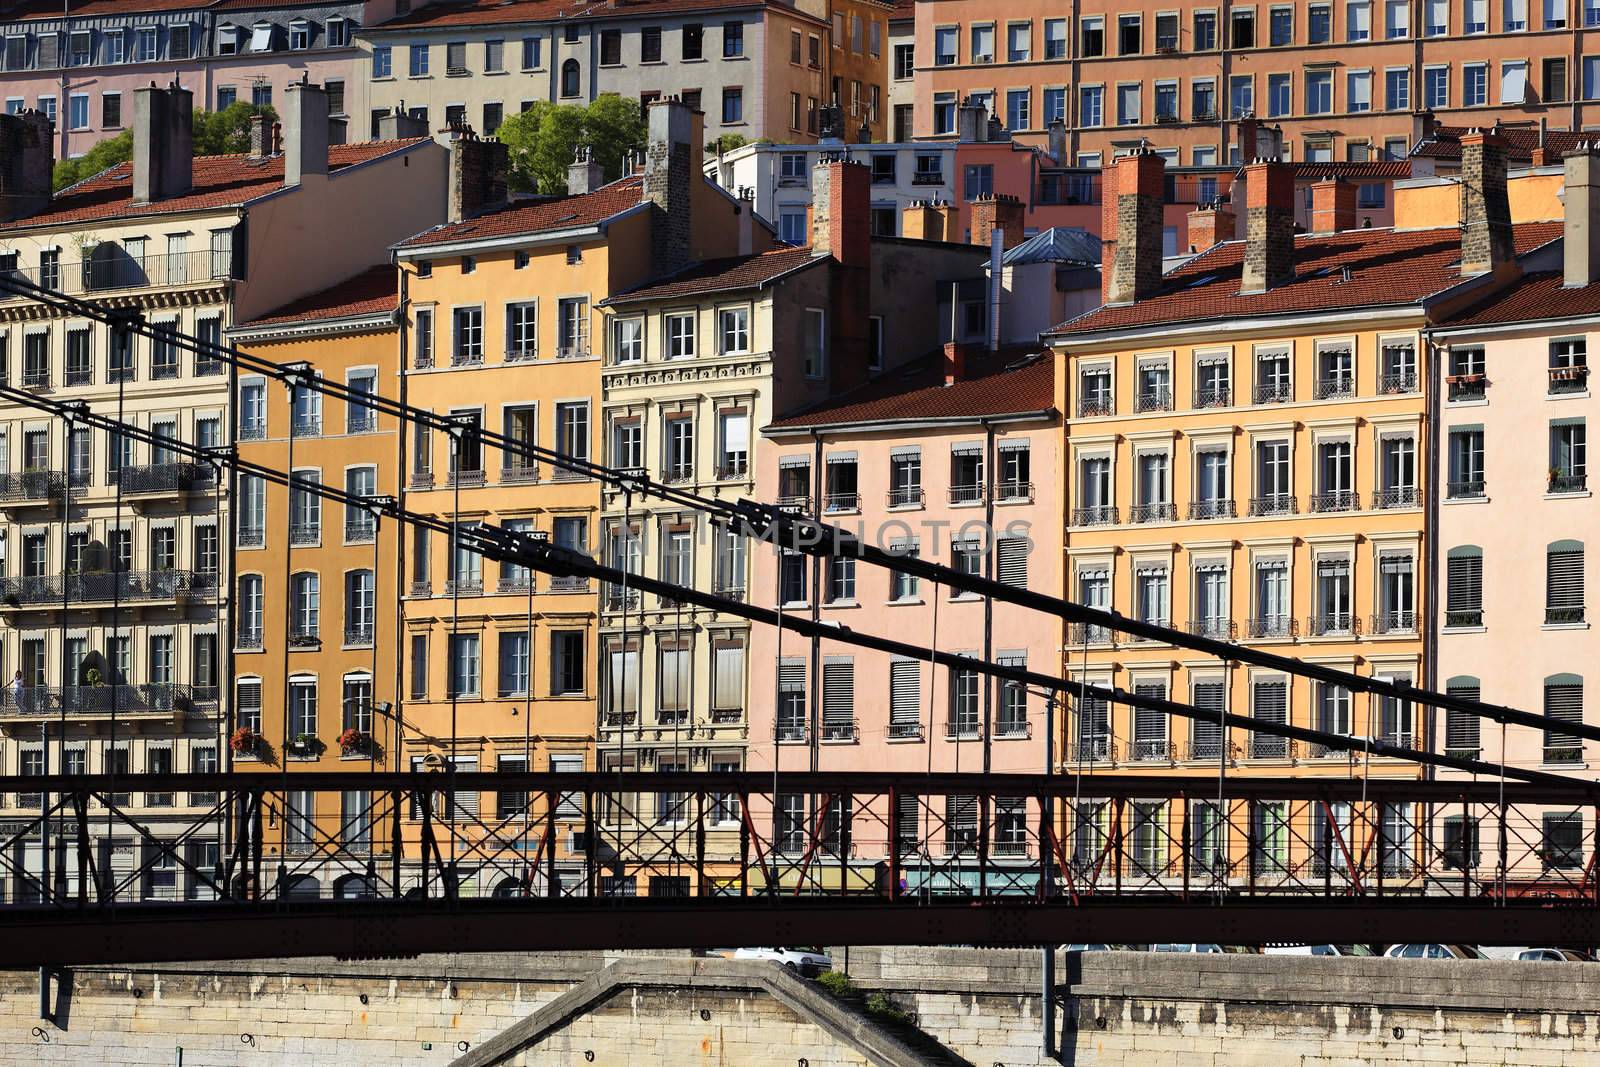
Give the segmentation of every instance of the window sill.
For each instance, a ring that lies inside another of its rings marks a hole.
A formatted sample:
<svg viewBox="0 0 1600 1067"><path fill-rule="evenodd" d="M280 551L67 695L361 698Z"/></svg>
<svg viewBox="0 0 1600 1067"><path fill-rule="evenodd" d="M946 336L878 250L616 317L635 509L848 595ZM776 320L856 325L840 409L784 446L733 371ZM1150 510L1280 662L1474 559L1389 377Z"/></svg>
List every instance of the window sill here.
<svg viewBox="0 0 1600 1067"><path fill-rule="evenodd" d="M1587 390L1569 392L1555 393L1547 393L1544 399L1548 402L1555 402L1576 399L1589 399L1591 392Z"/></svg>
<svg viewBox="0 0 1600 1067"><path fill-rule="evenodd" d="M809 602L803 601L801 602L786 602L780 606L779 610L786 612L791 612L807 610L810 608Z"/></svg>
<svg viewBox="0 0 1600 1067"><path fill-rule="evenodd" d="M889 737L885 738L885 743L892 745L899 745L922 744L925 740L920 736L907 736L905 737Z"/></svg>
<svg viewBox="0 0 1600 1067"><path fill-rule="evenodd" d="M1585 499L1593 496L1593 491L1586 489L1581 491L1556 493L1544 493L1544 499L1549 500L1574 499Z"/></svg>
<svg viewBox="0 0 1600 1067"><path fill-rule="evenodd" d="M903 504L888 507L886 511L891 513L900 512L912 512L925 510L924 504Z"/></svg>
<svg viewBox="0 0 1600 1067"><path fill-rule="evenodd" d="M409 75L407 80L414 81L433 80L433 75Z"/></svg>
<svg viewBox="0 0 1600 1067"><path fill-rule="evenodd" d="M1541 763L1540 768L1559 772L1564 771L1587 770L1588 766L1587 762L1564 762L1562 763Z"/></svg>
<svg viewBox="0 0 1600 1067"><path fill-rule="evenodd" d="M1447 635L1460 634L1470 634L1483 633L1487 632L1487 626L1478 626L1443 627L1440 632Z"/></svg>
<svg viewBox="0 0 1600 1067"><path fill-rule="evenodd" d="M1587 622L1579 622L1577 623L1571 623L1553 624L1549 623L1541 624L1540 629L1544 631L1581 631L1588 630L1591 625Z"/></svg>
<svg viewBox="0 0 1600 1067"><path fill-rule="evenodd" d="M857 601L853 599L848 600L830 601L823 604L823 609L839 609L843 610L860 608L862 605Z"/></svg>
<svg viewBox="0 0 1600 1067"><path fill-rule="evenodd" d="M925 601L920 598L912 598L886 601L884 606L896 607L925 606Z"/></svg>
<svg viewBox="0 0 1600 1067"><path fill-rule="evenodd" d="M341 650L371 650L374 646L373 642L345 643L341 645Z"/></svg>
<svg viewBox="0 0 1600 1067"><path fill-rule="evenodd" d="M971 501L955 502L949 504L948 507L952 510L978 508L983 506L985 501L980 499Z"/></svg>
<svg viewBox="0 0 1600 1067"><path fill-rule="evenodd" d="M1468 400L1447 400L1445 406L1448 409L1483 407L1488 406L1489 402L1486 397Z"/></svg>
<svg viewBox="0 0 1600 1067"><path fill-rule="evenodd" d="M953 595L948 598L949 603L963 603L978 602L982 601L983 597L977 594L965 593L958 595Z"/></svg>
<svg viewBox="0 0 1600 1067"><path fill-rule="evenodd" d="M1486 495L1474 497L1446 498L1440 503L1445 506L1456 506L1481 505L1489 503L1491 498Z"/></svg>

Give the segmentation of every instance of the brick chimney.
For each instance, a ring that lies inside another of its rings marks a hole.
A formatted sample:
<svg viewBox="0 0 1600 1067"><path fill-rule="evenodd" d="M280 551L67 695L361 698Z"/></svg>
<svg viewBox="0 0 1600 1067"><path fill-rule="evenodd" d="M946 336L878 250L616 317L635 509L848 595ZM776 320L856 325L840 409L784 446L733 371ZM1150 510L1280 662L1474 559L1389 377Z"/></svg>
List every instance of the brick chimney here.
<svg viewBox="0 0 1600 1067"><path fill-rule="evenodd" d="M658 275L676 272L691 262L692 214L692 183L700 178L700 157L703 150L694 133L694 110L676 98L664 98L651 102L648 111L648 144L643 172L643 199L655 203L657 210L652 213L652 270Z"/></svg>
<svg viewBox="0 0 1600 1067"><path fill-rule="evenodd" d="M138 203L158 201L188 192L192 187L192 93L174 84L163 90L152 85L134 90L133 160L133 200Z"/></svg>
<svg viewBox="0 0 1600 1067"><path fill-rule="evenodd" d="M53 124L42 111L29 109L15 115L0 115L0 221L9 222L36 214L48 207L51 199L54 156Z"/></svg>
<svg viewBox="0 0 1600 1067"><path fill-rule="evenodd" d="M1109 303L1117 242L1117 169L1114 163L1109 166L1102 167L1099 174L1101 207L1099 234L1101 241L1101 303Z"/></svg>
<svg viewBox="0 0 1600 1067"><path fill-rule="evenodd" d="M934 200L913 201L902 213L901 233L908 239L947 241L949 206Z"/></svg>
<svg viewBox="0 0 1600 1067"><path fill-rule="evenodd" d="M982 104L975 103L970 97L965 97L958 106L958 140L962 142L981 143L988 141L988 111Z"/></svg>
<svg viewBox="0 0 1600 1067"><path fill-rule="evenodd" d="M945 343L943 347L943 369L944 385L949 386L964 379L966 375L966 364L969 346L953 340Z"/></svg>
<svg viewBox="0 0 1600 1067"><path fill-rule="evenodd" d="M1581 287L1600 281L1600 191L1596 187L1600 182L1600 145L1586 141L1565 158L1563 247L1564 253L1564 284L1569 287Z"/></svg>
<svg viewBox="0 0 1600 1067"><path fill-rule="evenodd" d="M870 170L866 165L845 160L819 161L812 170L812 204L811 247L813 254L831 256L834 261L828 265L830 310L828 318L831 388L841 392L865 382L869 375L869 322L871 299Z"/></svg>
<svg viewBox="0 0 1600 1067"><path fill-rule="evenodd" d="M257 113L251 116L249 122L249 145L248 154L250 158L259 160L270 156L272 151L271 136L271 123L265 115Z"/></svg>
<svg viewBox="0 0 1600 1067"><path fill-rule="evenodd" d="M470 127L463 127L450 143L450 159L448 221L455 222L474 217L507 202L508 148L496 139L480 139Z"/></svg>
<svg viewBox="0 0 1600 1067"><path fill-rule="evenodd" d="M1276 161L1257 160L1246 167L1246 238L1241 285L1241 293L1262 292L1285 284L1294 278L1294 219L1295 191L1292 167Z"/></svg>
<svg viewBox="0 0 1600 1067"><path fill-rule="evenodd" d="M1507 182L1507 145L1497 132L1475 129L1461 138L1462 161L1460 206L1462 241L1461 273L1465 276L1488 272L1511 262L1514 256Z"/></svg>
<svg viewBox="0 0 1600 1067"><path fill-rule="evenodd" d="M603 171L599 162L594 159L592 151L588 145L579 145L576 150L574 162L568 166L567 185L568 195L580 195L594 191L604 184Z"/></svg>
<svg viewBox="0 0 1600 1067"><path fill-rule="evenodd" d="M284 185L289 186L299 185L304 175L326 175L328 170L329 138L328 101L323 86L303 82L289 85L286 97L284 130Z"/></svg>
<svg viewBox="0 0 1600 1067"><path fill-rule="evenodd" d="M1007 194L985 194L974 201L971 207L971 243L985 247L990 245L992 232L997 228L1003 230L1003 247L1007 251L1024 241L1024 224L1025 210L1020 198Z"/></svg>
<svg viewBox="0 0 1600 1067"><path fill-rule="evenodd" d="M1236 217L1224 201L1218 200L1187 214L1187 242L1191 251L1203 251L1218 243L1233 239L1236 232Z"/></svg>
<svg viewBox="0 0 1600 1067"><path fill-rule="evenodd" d="M1356 186L1337 177L1329 177L1316 182L1312 186L1311 232L1321 234L1344 231L1354 229L1357 223L1357 191Z"/></svg>
<svg viewBox="0 0 1600 1067"><path fill-rule="evenodd" d="M1164 181L1165 161L1148 148L1142 148L1116 161L1115 247L1107 303L1124 304L1147 298L1158 290L1162 276Z"/></svg>

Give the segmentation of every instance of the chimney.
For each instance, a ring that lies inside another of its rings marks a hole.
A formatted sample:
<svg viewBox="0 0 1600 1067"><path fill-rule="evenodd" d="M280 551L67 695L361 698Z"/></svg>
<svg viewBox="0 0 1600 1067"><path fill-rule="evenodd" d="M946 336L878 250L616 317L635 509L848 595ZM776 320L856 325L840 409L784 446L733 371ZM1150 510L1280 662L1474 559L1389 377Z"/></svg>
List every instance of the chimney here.
<svg viewBox="0 0 1600 1067"><path fill-rule="evenodd" d="M1114 164L1100 168L1099 177L1101 189L1101 215L1099 233L1101 244L1101 303L1109 303L1117 242L1117 168Z"/></svg>
<svg viewBox="0 0 1600 1067"><path fill-rule="evenodd" d="M966 359L968 346L960 342L952 340L945 343L943 347L943 357L944 385L949 386L964 379L966 375Z"/></svg>
<svg viewBox="0 0 1600 1067"><path fill-rule="evenodd" d="M1409 147L1413 148L1417 145L1433 136L1438 126L1437 118L1430 109L1413 114L1411 138L1411 143Z"/></svg>
<svg viewBox="0 0 1600 1067"><path fill-rule="evenodd" d="M304 175L326 175L328 171L329 142L328 98L322 86L300 81L289 86L286 96L284 131L285 140L284 163L284 185L289 186L300 185Z"/></svg>
<svg viewBox="0 0 1600 1067"><path fill-rule="evenodd" d="M592 149L586 145L579 145L576 150L574 162L568 166L567 191L569 195L581 195L594 191L604 184L603 171L599 162L594 159Z"/></svg>
<svg viewBox="0 0 1600 1067"><path fill-rule="evenodd" d="M1063 167L1067 165L1068 142L1066 125L1060 118L1051 120L1047 128L1048 151L1056 166Z"/></svg>
<svg viewBox="0 0 1600 1067"><path fill-rule="evenodd" d="M429 135L428 125L424 120L412 116L401 109L396 108L378 118L378 138L384 140L397 140L424 137Z"/></svg>
<svg viewBox="0 0 1600 1067"><path fill-rule="evenodd" d="M15 115L0 115L0 222L14 221L36 214L48 207L51 199L54 156L53 124L42 111L29 109Z"/></svg>
<svg viewBox="0 0 1600 1067"><path fill-rule="evenodd" d="M1330 177L1316 182L1312 186L1311 232L1319 234L1331 233L1355 229L1357 220L1357 186L1338 177Z"/></svg>
<svg viewBox="0 0 1600 1067"><path fill-rule="evenodd" d="M869 124L864 120L860 125L857 131L856 143L861 144L872 144L872 139Z"/></svg>
<svg viewBox="0 0 1600 1067"><path fill-rule="evenodd" d="M981 195L971 206L971 243L987 247L991 242L991 235L996 229L1003 230L1004 250L1009 250L1022 242L1024 238L1024 206L1018 197L1007 194Z"/></svg>
<svg viewBox="0 0 1600 1067"><path fill-rule="evenodd" d="M1246 242L1240 292L1257 293L1286 284L1294 278L1294 219L1295 191L1292 167L1285 163L1258 159L1246 168Z"/></svg>
<svg viewBox="0 0 1600 1067"><path fill-rule="evenodd" d="M813 196L811 230L811 246L814 254L831 255L845 266L866 268L870 263L870 172L866 165L845 160L828 160L824 155L813 168L812 183Z"/></svg>
<svg viewBox="0 0 1600 1067"><path fill-rule="evenodd" d="M1237 220L1233 212L1219 199L1206 206L1191 212L1187 215L1187 241L1190 251L1203 251L1221 242L1233 239L1236 233Z"/></svg>
<svg viewBox="0 0 1600 1067"><path fill-rule="evenodd" d="M271 125L266 115L257 113L251 116L249 122L249 157L256 160L264 159L271 154Z"/></svg>
<svg viewBox="0 0 1600 1067"><path fill-rule="evenodd" d="M1160 286L1162 275L1163 215L1165 161L1148 147L1142 147L1115 162L1117 190L1115 209L1116 246L1112 262L1111 279L1107 302L1115 304L1131 303L1152 296Z"/></svg>
<svg viewBox="0 0 1600 1067"><path fill-rule="evenodd" d="M1595 189L1600 180L1600 146L1586 141L1565 158L1564 201L1564 284L1569 287L1581 287L1600 281L1600 190Z"/></svg>
<svg viewBox="0 0 1600 1067"><path fill-rule="evenodd" d="M958 140L962 142L983 142L987 141L988 121L987 110L980 104L975 103L968 97L963 99L958 109Z"/></svg>
<svg viewBox="0 0 1600 1067"><path fill-rule="evenodd" d="M133 198L136 203L151 203L188 192L192 186L192 93L174 84L163 90L153 85L135 90L134 99L133 156Z"/></svg>
<svg viewBox="0 0 1600 1067"><path fill-rule="evenodd" d="M903 236L909 239L943 241L947 239L947 229L948 207L933 200L913 201L903 212L901 230Z"/></svg>
<svg viewBox="0 0 1600 1067"><path fill-rule="evenodd" d="M655 275L674 273L691 261L690 245L692 233L692 183L699 177L701 148L694 133L694 110L676 98L663 98L652 102L648 110L648 144L643 172L643 199L654 203L658 210L652 213L652 265Z"/></svg>
<svg viewBox="0 0 1600 1067"><path fill-rule="evenodd" d="M1462 161L1460 207L1462 238L1461 272L1463 276L1488 272L1510 262L1514 256L1507 182L1507 156L1506 143L1497 132L1474 129L1461 138Z"/></svg>
<svg viewBox="0 0 1600 1067"><path fill-rule="evenodd" d="M448 221L457 222L476 216L507 202L508 148L496 139L480 139L470 127L465 127L450 143L450 159Z"/></svg>

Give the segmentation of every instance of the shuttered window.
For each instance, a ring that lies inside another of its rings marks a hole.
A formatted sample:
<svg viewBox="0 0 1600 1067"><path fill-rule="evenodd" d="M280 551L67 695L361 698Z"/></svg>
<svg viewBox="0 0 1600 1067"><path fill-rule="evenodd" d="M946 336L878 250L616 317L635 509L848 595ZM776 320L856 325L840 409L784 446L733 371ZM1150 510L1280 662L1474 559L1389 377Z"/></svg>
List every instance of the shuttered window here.
<svg viewBox="0 0 1600 1067"><path fill-rule="evenodd" d="M658 711L664 715L677 715L687 710L689 701L689 649L685 647L663 647L658 650Z"/></svg>
<svg viewBox="0 0 1600 1067"><path fill-rule="evenodd" d="M920 694L920 662L915 660L899 660L891 663L890 684L890 725L901 726L915 725L919 722Z"/></svg>
<svg viewBox="0 0 1600 1067"><path fill-rule="evenodd" d="M847 659L830 659L824 661L822 669L822 716L825 735L832 731L847 730L854 724L854 661Z"/></svg>
<svg viewBox="0 0 1600 1067"><path fill-rule="evenodd" d="M1583 689L1581 680L1567 674L1547 679L1544 688L1544 712L1547 720L1553 723L1583 723ZM1546 749L1581 748L1581 739L1572 734L1547 728L1544 741Z"/></svg>
<svg viewBox="0 0 1600 1067"><path fill-rule="evenodd" d="M1472 713L1446 709L1445 736L1445 745L1447 752L1468 751L1475 753L1480 749L1480 718ZM1476 701L1481 700L1481 688L1477 679L1462 678L1451 680L1446 687L1447 695L1461 699Z"/></svg>
<svg viewBox="0 0 1600 1067"><path fill-rule="evenodd" d="M1569 543L1561 543L1550 548L1547 555L1547 622L1580 622L1583 618L1584 596L1584 552L1582 546Z"/></svg>
<svg viewBox="0 0 1600 1067"><path fill-rule="evenodd" d="M1225 683L1220 681L1207 681L1193 683L1191 702L1194 708L1205 713L1207 717L1192 719L1192 758L1216 757L1220 752L1222 733L1220 718L1225 709Z"/></svg>
<svg viewBox="0 0 1600 1067"><path fill-rule="evenodd" d="M918 796L902 793L895 796L895 829L899 839L902 853L918 851L919 833L918 829L920 802Z"/></svg>
<svg viewBox="0 0 1600 1067"><path fill-rule="evenodd" d="M805 739L806 719L806 660L797 658L793 659L786 658L780 661L778 666L779 698L777 725L779 739L790 740L801 740Z"/></svg>
<svg viewBox="0 0 1600 1067"><path fill-rule="evenodd" d="M976 848L978 825L978 808L977 797L970 795L952 795L946 797L946 845L949 852L967 851Z"/></svg>
<svg viewBox="0 0 1600 1067"><path fill-rule="evenodd" d="M457 789L454 798L456 819L475 818L479 812L479 794L475 791ZM457 773L475 773L479 769L477 756L467 757L463 756L453 760Z"/></svg>
<svg viewBox="0 0 1600 1067"><path fill-rule="evenodd" d="M1482 620L1482 556L1480 551L1474 548L1451 549L1447 561L1447 625L1480 625Z"/></svg>
<svg viewBox="0 0 1600 1067"><path fill-rule="evenodd" d="M240 727L246 727L256 732L261 731L262 691L262 683L258 680L242 680L237 683L237 716Z"/></svg>
<svg viewBox="0 0 1600 1067"><path fill-rule="evenodd" d="M1254 717L1266 722L1287 723L1287 683L1280 682L1256 682L1254 689Z"/></svg>
<svg viewBox="0 0 1600 1067"><path fill-rule="evenodd" d="M614 647L608 651L607 695L609 715L632 715L637 711L640 673L638 649L625 649Z"/></svg>
<svg viewBox="0 0 1600 1067"><path fill-rule="evenodd" d="M713 654L714 666L713 708L725 710L742 708L744 693L744 645L726 644L715 647Z"/></svg>
<svg viewBox="0 0 1600 1067"><path fill-rule="evenodd" d="M1027 560L1029 541L1025 538L1002 537L997 540L998 577L1000 582L1006 585L1018 588L1026 588L1028 583Z"/></svg>
<svg viewBox="0 0 1600 1067"><path fill-rule="evenodd" d="M1134 758L1139 759L1165 759L1168 718L1166 713L1137 706L1134 710ZM1134 685L1135 694L1141 697L1164 700L1166 696L1166 685L1162 682L1141 682Z"/></svg>

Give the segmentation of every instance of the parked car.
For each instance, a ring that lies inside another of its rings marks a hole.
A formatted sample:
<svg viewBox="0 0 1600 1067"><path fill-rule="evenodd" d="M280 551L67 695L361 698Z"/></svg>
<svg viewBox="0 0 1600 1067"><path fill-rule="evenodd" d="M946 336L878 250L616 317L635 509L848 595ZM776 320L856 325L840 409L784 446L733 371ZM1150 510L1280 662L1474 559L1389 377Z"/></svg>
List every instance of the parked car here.
<svg viewBox="0 0 1600 1067"><path fill-rule="evenodd" d="M1268 946L1263 950L1266 955L1361 956L1370 957L1374 955L1371 949L1361 944L1338 945L1328 944L1308 944L1304 945L1278 945Z"/></svg>
<svg viewBox="0 0 1600 1067"><path fill-rule="evenodd" d="M1221 954L1226 951L1221 945L1215 944L1151 944L1150 950L1156 952Z"/></svg>
<svg viewBox="0 0 1600 1067"><path fill-rule="evenodd" d="M1487 955L1472 945L1421 944L1410 943L1391 945L1384 955L1391 958L1466 959L1489 959Z"/></svg>
<svg viewBox="0 0 1600 1067"><path fill-rule="evenodd" d="M818 947L748 947L738 949L734 954L734 959L772 960L807 978L816 978L819 974L832 970L831 958Z"/></svg>
<svg viewBox="0 0 1600 1067"><path fill-rule="evenodd" d="M1078 943L1064 945L1063 950L1070 953L1076 952L1109 951L1111 947L1107 944L1095 943Z"/></svg>
<svg viewBox="0 0 1600 1067"><path fill-rule="evenodd" d="M1592 962L1591 957L1577 950L1554 948L1531 948L1523 950L1517 954L1516 959L1520 961L1545 962Z"/></svg>

